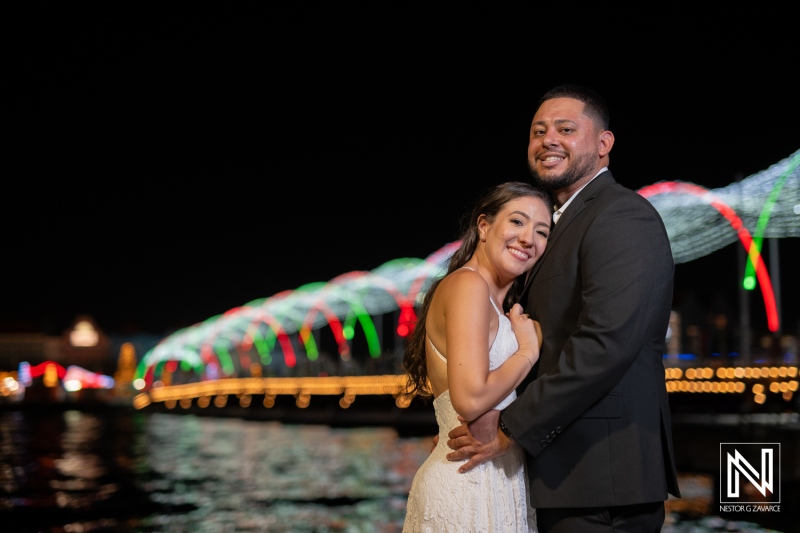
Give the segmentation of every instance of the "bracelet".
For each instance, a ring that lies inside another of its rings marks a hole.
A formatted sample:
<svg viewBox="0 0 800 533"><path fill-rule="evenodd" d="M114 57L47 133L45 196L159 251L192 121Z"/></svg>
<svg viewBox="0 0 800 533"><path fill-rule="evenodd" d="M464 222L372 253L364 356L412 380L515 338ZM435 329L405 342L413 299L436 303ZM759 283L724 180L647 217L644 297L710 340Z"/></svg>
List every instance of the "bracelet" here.
<svg viewBox="0 0 800 533"><path fill-rule="evenodd" d="M534 365L533 362L526 356L522 354L519 352L515 352L514 355L518 355L522 357L527 361L529 362L531 369Z"/></svg>

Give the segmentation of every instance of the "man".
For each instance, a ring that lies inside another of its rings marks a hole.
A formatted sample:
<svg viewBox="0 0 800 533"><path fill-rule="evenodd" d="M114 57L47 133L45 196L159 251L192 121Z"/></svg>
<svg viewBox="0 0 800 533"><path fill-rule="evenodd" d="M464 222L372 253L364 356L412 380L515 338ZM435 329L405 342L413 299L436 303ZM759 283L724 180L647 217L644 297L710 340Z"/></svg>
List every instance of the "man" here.
<svg viewBox="0 0 800 533"><path fill-rule="evenodd" d="M659 532L665 519L664 503L669 493L680 496L672 448L671 421L662 360L672 301L674 264L665 227L655 207L637 193L616 183L607 167L615 138L609 128L609 110L602 98L592 90L574 85L562 85L549 90L541 99L531 125L528 158L533 179L551 192L555 203L554 224L545 253L530 273L526 312L541 324L544 337L539 362L518 390L518 399L501 412L495 411L449 432L450 460L470 459L459 469L463 472L506 451L514 439L526 449L531 505L536 507L539 533L571 533L604 531ZM496 438L482 445L472 435L485 435L489 423Z"/></svg>

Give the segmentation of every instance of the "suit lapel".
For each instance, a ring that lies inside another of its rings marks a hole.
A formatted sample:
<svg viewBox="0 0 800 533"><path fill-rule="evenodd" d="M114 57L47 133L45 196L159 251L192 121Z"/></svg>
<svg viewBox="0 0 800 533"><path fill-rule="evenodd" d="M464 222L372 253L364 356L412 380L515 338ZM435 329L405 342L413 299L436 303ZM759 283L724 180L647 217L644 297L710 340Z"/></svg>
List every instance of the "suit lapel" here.
<svg viewBox="0 0 800 533"><path fill-rule="evenodd" d="M615 183L610 171L606 171L598 176L579 192L559 219L558 223L555 224L551 233L544 253L534 266L528 275L523 294L526 294L532 282L549 253L553 248L561 235L563 235L572 221L579 217L580 213L586 208L588 203L606 186Z"/></svg>

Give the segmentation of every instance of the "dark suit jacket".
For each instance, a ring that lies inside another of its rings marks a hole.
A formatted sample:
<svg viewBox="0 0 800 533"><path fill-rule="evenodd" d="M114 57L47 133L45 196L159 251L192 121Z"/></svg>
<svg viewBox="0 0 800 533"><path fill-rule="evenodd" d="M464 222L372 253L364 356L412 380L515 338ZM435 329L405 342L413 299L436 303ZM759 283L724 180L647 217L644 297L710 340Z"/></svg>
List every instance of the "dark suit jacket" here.
<svg viewBox="0 0 800 533"><path fill-rule="evenodd" d="M605 507L667 500L668 492L679 497L671 434L671 419L662 360L672 303L674 264L666 230L659 214L647 199L616 183L608 170L589 183L570 204L553 229L544 254L531 273L525 310L541 324L544 336L539 363L518 389L518 398L501 415L512 436L527 450L531 504L537 507Z"/></svg>

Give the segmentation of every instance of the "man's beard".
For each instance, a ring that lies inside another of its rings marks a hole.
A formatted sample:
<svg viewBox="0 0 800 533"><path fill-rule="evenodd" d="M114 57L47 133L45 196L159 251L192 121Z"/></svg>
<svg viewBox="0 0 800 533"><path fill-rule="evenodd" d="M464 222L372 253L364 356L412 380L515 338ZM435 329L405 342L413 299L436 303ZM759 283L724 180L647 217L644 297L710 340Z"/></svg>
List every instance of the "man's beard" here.
<svg viewBox="0 0 800 533"><path fill-rule="evenodd" d="M568 187L584 177L593 170L592 160L592 156L588 154L584 154L574 159L574 164L570 165L562 174L545 177L540 176L536 171L533 165L529 164L529 169L531 173L532 179L535 184L549 191L560 190L564 189Z"/></svg>

